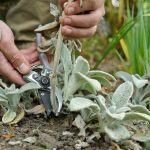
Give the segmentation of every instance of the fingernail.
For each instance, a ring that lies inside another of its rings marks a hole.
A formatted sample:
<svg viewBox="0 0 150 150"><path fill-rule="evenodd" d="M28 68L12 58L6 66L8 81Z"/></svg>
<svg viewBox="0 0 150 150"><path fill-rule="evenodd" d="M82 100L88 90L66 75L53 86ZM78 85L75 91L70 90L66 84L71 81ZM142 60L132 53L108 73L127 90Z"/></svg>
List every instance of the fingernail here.
<svg viewBox="0 0 150 150"><path fill-rule="evenodd" d="M24 74L28 73L29 69L29 67L25 64L23 63L17 68L20 73Z"/></svg>
<svg viewBox="0 0 150 150"><path fill-rule="evenodd" d="M64 19L64 24L68 24L67 25L71 24L71 19L67 18Z"/></svg>
<svg viewBox="0 0 150 150"><path fill-rule="evenodd" d="M75 9L73 7L69 7L67 11L68 16L69 15L73 15L75 13Z"/></svg>

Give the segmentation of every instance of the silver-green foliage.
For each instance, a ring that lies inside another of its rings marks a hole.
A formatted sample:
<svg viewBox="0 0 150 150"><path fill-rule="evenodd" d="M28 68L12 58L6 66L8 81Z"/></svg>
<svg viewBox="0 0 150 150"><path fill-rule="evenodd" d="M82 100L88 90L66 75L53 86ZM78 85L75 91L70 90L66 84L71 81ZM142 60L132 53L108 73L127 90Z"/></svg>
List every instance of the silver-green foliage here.
<svg viewBox="0 0 150 150"><path fill-rule="evenodd" d="M74 51L72 51L76 44L72 41L66 41L59 37L60 33L57 34L52 38L59 41L59 40L62 42L57 42L60 49L55 48L58 47L52 41L51 43L56 50L58 50L59 54L58 56L61 56L60 61L59 59L55 63L57 67L59 62L59 67L60 68L56 67L58 80L57 82L57 86L61 87L63 95L64 103L66 106L69 102L69 107L70 111L80 111L83 118L88 124L92 120L97 120L97 126L100 133L106 133L112 140L119 141L131 137L131 133L128 129L125 124L134 120L143 120L150 121L150 115L149 117L150 112L147 108L137 103L132 103L140 100L136 95L137 101L134 96L136 92L136 88L139 89L143 89L147 83L147 80L139 81L139 77L136 76L129 80L119 86L112 96L106 97L99 95L100 90L103 85L111 86L116 80L113 76L104 72L100 71L90 71L89 63L84 58L80 56L75 59ZM53 8L51 12L57 19L59 12L55 12L56 6L50 6ZM129 26L133 26L135 24L130 21ZM49 24L49 29L52 29L52 24ZM143 99L142 90L140 95L142 100ZM55 27L59 24L54 22ZM107 79L111 79L112 83ZM144 92L148 92L147 88Z"/></svg>
<svg viewBox="0 0 150 150"><path fill-rule="evenodd" d="M113 85L114 82L115 84L116 79L111 75L105 72L99 71L98 70L94 71L90 71L90 67L88 61L81 56L77 57L75 61L73 60L71 52L65 44L64 44L62 49L61 56L61 61L63 68L59 69L60 71L60 73L62 69L64 73L62 73L63 75L63 79L62 79L64 83L63 89L63 93L64 103L67 103L70 99L74 97L76 93L84 91L86 91L86 93L90 93L96 95L101 89L101 84L104 85L109 86Z"/></svg>
<svg viewBox="0 0 150 150"><path fill-rule="evenodd" d="M9 123L13 121L17 116L17 110L21 97L22 96L24 92L35 89L39 89L40 88L39 85L38 85L34 83L29 83L23 86L19 89L13 84L9 87L6 86L5 88L0 87L0 105L5 108L6 111L2 119L3 123Z"/></svg>
<svg viewBox="0 0 150 150"><path fill-rule="evenodd" d="M130 138L132 134L131 135L130 130L124 125L129 122L137 120L143 120L150 121L150 112L146 107L134 105L130 103L130 99L131 99L133 95L134 89L133 83L129 81L126 81L126 82L120 85L113 94L111 98L106 100L102 95L95 96L95 98L93 99L88 99L81 97L76 97L72 99L71 100L69 107L70 111L81 111L82 116L85 121L90 123L91 120L97 120L97 126L99 130L100 133L105 133L112 139L118 142L119 141Z"/></svg>
<svg viewBox="0 0 150 150"><path fill-rule="evenodd" d="M150 90L150 86L149 77L147 76L140 77L138 74L134 75L132 75L128 73L121 71L117 72L116 75L124 81L131 81L133 83L134 87L134 93L131 100L132 104L137 105L147 106L146 105L146 104L150 99L150 94L149 96Z"/></svg>

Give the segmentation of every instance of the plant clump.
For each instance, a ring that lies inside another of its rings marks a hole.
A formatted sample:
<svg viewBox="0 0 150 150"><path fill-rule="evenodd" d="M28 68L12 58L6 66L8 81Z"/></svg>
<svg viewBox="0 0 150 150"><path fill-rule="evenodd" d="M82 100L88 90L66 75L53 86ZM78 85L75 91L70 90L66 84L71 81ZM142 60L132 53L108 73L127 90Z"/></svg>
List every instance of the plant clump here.
<svg viewBox="0 0 150 150"><path fill-rule="evenodd" d="M75 52L76 50L81 51L81 44L79 40L64 40L60 32L61 26L59 23L58 19L60 15L60 11L58 9L54 4L50 4L50 11L54 18L54 22L40 27L35 30L35 32L42 32L43 34L49 30L50 32L50 38L48 39L46 38L40 46L40 51L43 52L55 53L54 60L53 70L53 74L50 78L51 82L51 101L53 106L55 107L55 99L53 95L55 94L56 87L61 90L62 95L63 99L63 107L67 108L71 112L76 112L80 113L72 124L78 127L80 131L79 135L85 137L86 140L89 134L87 129L90 129L93 133L92 137L99 137L99 138L103 135L108 138L116 142L122 142L131 139L135 141L144 142L149 141L150 139L149 133L150 113L148 106L150 102L149 98L150 89L150 85L149 76L145 76L141 77L138 75L131 75L125 72L119 72L115 75L123 80L120 85L113 91L102 91L105 89L109 89L113 88L116 84L117 80L114 76L108 73L98 70L91 70L88 61L81 56L76 57ZM17 115L17 110L19 106L21 97L25 91L41 88L35 83L29 83L19 89L15 89L15 85L8 87L0 88L0 104L6 111L2 119L3 123L12 123L15 119ZM76 146L81 148L84 143L80 141Z"/></svg>

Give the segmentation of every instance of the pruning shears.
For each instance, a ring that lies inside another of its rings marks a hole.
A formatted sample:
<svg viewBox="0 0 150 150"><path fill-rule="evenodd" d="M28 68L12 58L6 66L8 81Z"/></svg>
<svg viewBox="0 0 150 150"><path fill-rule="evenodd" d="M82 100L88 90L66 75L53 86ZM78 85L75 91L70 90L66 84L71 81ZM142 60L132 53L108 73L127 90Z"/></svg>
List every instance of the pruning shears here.
<svg viewBox="0 0 150 150"><path fill-rule="evenodd" d="M39 58L43 66L41 71L39 72L38 72L31 70L29 74L28 74L23 77L25 81L30 82L34 82L41 86L40 90L39 88L39 93L41 98L41 102L42 102L45 108L46 114L48 117L51 114L53 109L51 103L50 96L51 86L50 82L50 78L52 74L52 69L48 61L48 59L45 53L43 52L39 52ZM56 112L53 112L57 117L60 112L62 107L62 95L61 91L57 88L56 89L56 95L57 107ZM41 33L36 33L36 41L37 47L38 49L40 45L42 42L42 37Z"/></svg>

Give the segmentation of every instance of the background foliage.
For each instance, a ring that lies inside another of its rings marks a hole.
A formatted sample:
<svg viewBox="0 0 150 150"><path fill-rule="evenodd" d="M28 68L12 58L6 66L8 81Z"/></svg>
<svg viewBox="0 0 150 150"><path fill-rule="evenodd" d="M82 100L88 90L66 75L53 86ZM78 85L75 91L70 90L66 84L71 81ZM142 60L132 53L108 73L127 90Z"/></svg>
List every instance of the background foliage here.
<svg viewBox="0 0 150 150"><path fill-rule="evenodd" d="M149 39L150 29L148 28L150 23L149 18L150 2L147 0L130 0L124 1L126 0L120 0L120 8L114 8L111 3L111 1L106 1L106 14L99 24L97 32L93 38L83 39L83 48L82 55L89 60L91 66L97 68L101 69L101 70L113 73L117 70L123 70L127 71L131 73L137 73L141 75L148 73L150 70L149 65L150 61L149 46ZM0 19L5 20L5 15L7 11L13 4L17 2L17 0L1 0L0 11Z"/></svg>

